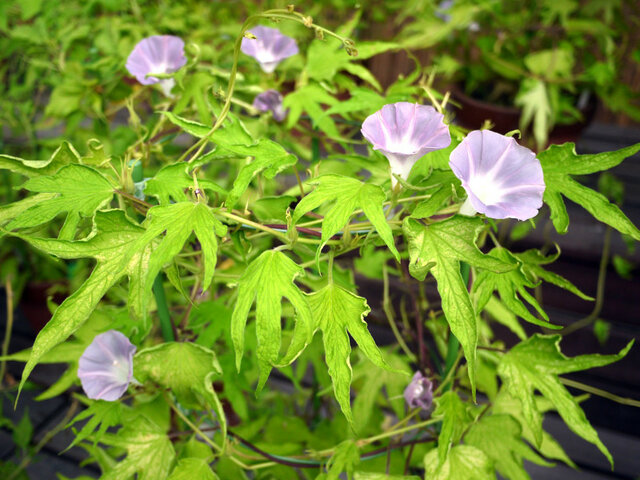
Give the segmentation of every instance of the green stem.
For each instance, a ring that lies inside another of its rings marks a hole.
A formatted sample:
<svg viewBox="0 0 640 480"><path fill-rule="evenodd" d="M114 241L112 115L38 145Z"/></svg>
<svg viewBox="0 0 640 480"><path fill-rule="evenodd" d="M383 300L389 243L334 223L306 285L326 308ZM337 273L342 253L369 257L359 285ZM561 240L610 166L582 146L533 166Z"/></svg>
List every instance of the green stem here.
<svg viewBox="0 0 640 480"><path fill-rule="evenodd" d="M153 284L152 289L156 302L162 335L165 342L172 342L176 340L175 327L172 322L166 299L163 283L162 274L158 274L155 279Z"/></svg>
<svg viewBox="0 0 640 480"><path fill-rule="evenodd" d="M575 388L613 401L625 405L636 407L640 407L640 401L624 397L619 396L597 388L576 381L561 377L558 377L561 383L567 386Z"/></svg>
<svg viewBox="0 0 640 480"><path fill-rule="evenodd" d="M7 319L6 326L5 335L2 346L2 355L3 359L0 364L0 386L4 379L6 365L6 361L5 359L8 353L14 318L13 291L10 277L8 277L5 282L6 308Z"/></svg>

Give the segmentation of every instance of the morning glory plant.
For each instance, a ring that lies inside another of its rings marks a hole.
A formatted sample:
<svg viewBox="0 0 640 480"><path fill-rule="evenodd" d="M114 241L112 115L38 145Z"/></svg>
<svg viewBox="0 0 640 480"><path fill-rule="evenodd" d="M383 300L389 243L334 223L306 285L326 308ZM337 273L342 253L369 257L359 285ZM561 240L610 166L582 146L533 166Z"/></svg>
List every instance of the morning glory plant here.
<svg viewBox="0 0 640 480"><path fill-rule="evenodd" d="M257 26L248 31L249 36L242 39L241 49L244 54L251 56L257 61L264 72L268 73L272 73L281 61L298 53L298 48L297 43L294 39L283 34L276 28L261 26Z"/></svg>
<svg viewBox="0 0 640 480"><path fill-rule="evenodd" d="M115 330L110 330L96 336L92 342L85 350L79 359L78 374L82 387L88 398L99 400L114 401L121 397L127 389L133 377L133 358L136 348L123 333Z"/></svg>
<svg viewBox="0 0 640 480"><path fill-rule="evenodd" d="M464 188L468 195L467 199L460 209L460 213L470 215L480 212L494 219L514 218L520 220L525 220L535 217L542 205L545 186L542 167L534 152L518 144L514 138L506 136L487 130L470 132L460 144L451 152L449 165L454 173L461 181Z"/></svg>
<svg viewBox="0 0 640 480"><path fill-rule="evenodd" d="M613 462L611 454L582 410L583 397L565 386L592 392L593 388L563 376L625 359L634 342L609 355L566 356L565 329L534 290L543 285L595 304L593 319L601 315L602 287L584 290L552 271L556 257L543 242L524 251L501 235L511 219L545 221L561 234L570 228L564 197L584 208L595 220L637 241L640 231L608 197L578 182L585 176L612 168L640 150L640 144L601 154L579 155L573 144L553 145L537 154L490 130L468 131L456 125L446 107L448 95L434 91L430 67L419 68L384 89L363 60L397 48L397 42L352 40L363 28L360 15L339 17L337 31L293 7L260 11L248 2L248 19L239 19L236 6L194 3L193 13L169 1L149 6L143 2L96 37L112 75L86 95L106 91L101 119L69 115L66 133L54 138L33 134L38 154L13 150L0 154L0 166L12 197L0 196L0 271L10 313L23 282L39 275L40 264L53 265L62 273L52 281L58 294L45 305L51 317L29 349L0 355L2 373L7 361L24 362L24 370L4 377L3 393L20 405L40 363L56 363L68 366L37 398L57 398L73 403L59 430L72 426L73 442L106 480L244 479L249 480L414 479L526 479L526 460L573 464L542 422L554 410L569 428ZM143 84L162 83L154 75L173 73L185 65L182 37L194 47L188 70L181 71L175 97L160 98L124 80L131 73ZM106 50L104 38L130 38L144 18L150 31L170 28L176 36L151 36L136 46L124 68L121 50ZM265 75L242 57L244 51L270 73L287 56L301 55L282 76ZM41 441L24 450L25 460L0 464L18 479ZM291 27L292 38L259 23ZM76 125L90 125L92 137L74 131ZM571 327L590 325L591 315ZM506 337L496 321L514 333Z"/></svg>
<svg viewBox="0 0 640 480"><path fill-rule="evenodd" d="M252 106L260 112L271 112L274 120L281 123L286 117L287 113L283 106L283 97L277 90L271 89L258 94L254 99Z"/></svg>
<svg viewBox="0 0 640 480"><path fill-rule="evenodd" d="M186 58L184 52L184 41L179 37L168 35L155 35L143 39L135 46L128 58L126 64L127 70L143 85L159 84L164 94L169 98L176 81L172 78L157 78L151 75L155 73L159 74L174 73L186 64Z"/></svg>
<svg viewBox="0 0 640 480"><path fill-rule="evenodd" d="M444 115L436 111L434 107L404 102L399 102L392 104L388 104L366 118L362 125L361 132L374 149L380 151L388 160L391 168L392 184L396 185L395 174L406 181L413 166L426 153L445 148L450 145L451 139L448 128L443 121Z"/></svg>

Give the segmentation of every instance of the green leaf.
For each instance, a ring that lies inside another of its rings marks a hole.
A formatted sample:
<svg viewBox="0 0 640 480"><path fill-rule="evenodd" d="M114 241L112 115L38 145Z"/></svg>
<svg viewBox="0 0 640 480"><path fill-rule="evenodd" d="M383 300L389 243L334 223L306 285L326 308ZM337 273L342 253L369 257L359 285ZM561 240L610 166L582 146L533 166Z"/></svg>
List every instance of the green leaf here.
<svg viewBox="0 0 640 480"><path fill-rule="evenodd" d="M356 179L335 175L325 175L316 179L312 183L318 185L312 192L304 197L298 204L293 215L294 224L305 214L326 202L335 202L332 208L326 212L322 224L322 244L318 247L316 258L318 258L322 248L331 237L346 227L351 216L356 209L360 208L373 225L384 242L399 261L400 257L396 248L392 231L387 222L382 206L386 197L383 190L378 186L363 183Z"/></svg>
<svg viewBox="0 0 640 480"><path fill-rule="evenodd" d="M186 174L185 164L172 164L164 167L152 178L147 181L144 190L145 195L155 196L161 205L167 205L173 202L182 202L190 200L184 190L193 189L194 185L193 178ZM199 188L225 196L228 194L225 190L209 180L198 178L198 182Z"/></svg>
<svg viewBox="0 0 640 480"><path fill-rule="evenodd" d="M525 288L532 288L536 286L522 271L520 263L509 251L503 248L493 248L488 255L502 261L507 264L512 264L514 269L508 272L497 274L486 272L480 272L474 282L472 293L476 298L478 310L482 310L490 299L494 291L498 291L502 302L513 313L531 323L548 328L562 328L549 323L549 317L536 300ZM542 317L545 321L539 319L529 312L518 296L527 301Z"/></svg>
<svg viewBox="0 0 640 480"><path fill-rule="evenodd" d="M204 269L202 289L206 291L209 287L213 277L217 259L218 242L216 236L221 237L227 233L227 227L216 218L209 207L201 203L195 203L187 201L163 206L157 206L150 209L145 220L146 232L141 238L137 247L150 244L155 238L165 232L160 244L155 246L149 260L145 291L149 294L153 282L157 275L165 264L171 262L180 251L193 231L200 243L204 262Z"/></svg>
<svg viewBox="0 0 640 480"><path fill-rule="evenodd" d="M199 458L185 458L180 460L167 480L219 480L219 478L211 469L207 461Z"/></svg>
<svg viewBox="0 0 640 480"><path fill-rule="evenodd" d="M166 479L169 474L171 466L175 457L175 452L171 441L160 427L143 416L139 416L134 420L126 425L115 435L104 436L102 441L109 445L125 448L127 452L127 457L115 463L114 468L103 474L100 480L120 480L133 477L137 473L137 480L159 480Z"/></svg>
<svg viewBox="0 0 640 480"><path fill-rule="evenodd" d="M327 473L326 480L338 480L343 472L347 474L347 479L352 480L356 466L360 463L360 456L358 447L353 440L346 440L335 447L335 451L332 457L327 463L328 472Z"/></svg>
<svg viewBox="0 0 640 480"><path fill-rule="evenodd" d="M73 146L67 142L63 142L54 152L48 160L26 160L8 155L0 154L0 169L6 169L11 171L31 178L41 176L49 176L53 175L64 166L71 164L76 164L80 163L80 156Z"/></svg>
<svg viewBox="0 0 640 480"><path fill-rule="evenodd" d="M220 147L228 154L230 152L239 157L255 157L252 161L244 165L237 175L232 189L229 193L225 203L227 207L232 208L240 197L244 193L252 179L261 172L268 179L272 179L279 173L297 162L297 158L288 152L279 144L269 139L262 138L255 143L249 136L239 122L232 123L210 135L210 139ZM205 137L210 131L210 127L196 122L184 119L169 112L164 112L170 121L179 126L189 133L199 138Z"/></svg>
<svg viewBox="0 0 640 480"><path fill-rule="evenodd" d="M519 399L522 405L524 418L532 432L537 446L542 443L542 426L541 413L536 404L533 393L535 388L553 404L569 428L584 439L597 446L613 465L613 460L608 450L602 443L577 402L560 382L557 375L607 365L624 357L632 346L633 340L616 355L584 355L568 359L560 352L559 343L561 338L559 335L547 336L536 334L520 343L503 356L498 367L498 373L506 384L507 389L512 396Z"/></svg>
<svg viewBox="0 0 640 480"><path fill-rule="evenodd" d="M340 135L334 122L330 116L326 115L322 106L323 104L332 107L339 102L318 85L312 83L295 90L286 96L283 101L283 108L289 108L286 126L290 129L294 127L298 124L302 112L307 112L312 121L313 126L330 137L335 138L340 138Z"/></svg>
<svg viewBox="0 0 640 480"><path fill-rule="evenodd" d="M510 270L512 266L492 257L483 255L475 243L479 232L483 227L483 222L478 218L455 216L449 219L426 226L414 219L404 218L403 230L408 242L408 248L410 259L409 270L412 276L421 281L425 279L427 272L431 271L437 282L437 288L442 300L442 307L452 332L462 345L468 365L468 372L474 397L475 395L475 367L477 336L476 314L467 289L460 272L460 261L498 273Z"/></svg>
<svg viewBox="0 0 640 480"><path fill-rule="evenodd" d="M32 192L59 194L53 198L43 198L41 202L33 205L21 212L7 226L7 230L37 226L50 221L62 212L68 212L65 223L60 232L59 236L60 240L69 240L75 236L76 228L81 216L86 217L92 216L96 211L109 203L113 195L113 188L108 180L101 174L92 168L80 165L67 165L51 176L41 176L28 180L22 187Z"/></svg>
<svg viewBox="0 0 640 480"><path fill-rule="evenodd" d="M484 452L495 464L497 470L502 476L511 480L531 480L523 465L523 458L540 465L553 466L553 464L547 462L538 455L526 444L521 440L522 430L518 421L509 415L499 414L484 417L472 425L465 435L465 444L473 446Z"/></svg>
<svg viewBox="0 0 640 480"><path fill-rule="evenodd" d="M530 444L535 446L536 442L534 438L534 434L523 415L522 404L520 400L509 395L507 389L503 387L493 401L492 410L494 414L507 414L517 419L521 427L523 438ZM554 438L547 432L542 429L542 417L540 417L540 424L535 428L542 430L542 443L536 448L545 458L559 460L564 462L573 468L577 468ZM536 402L539 406L543 401L547 401L542 397L535 397Z"/></svg>
<svg viewBox="0 0 640 480"><path fill-rule="evenodd" d="M375 342L368 330L364 319L371 311L365 299L356 295L331 282L319 291L311 294L308 299L312 315L316 325L322 332L326 363L332 380L335 396L343 412L349 423L353 424L353 417L350 405L350 387L352 379L352 372L350 360L351 348L349 334L354 339L364 354L377 366L383 368L389 368Z"/></svg>
<svg viewBox="0 0 640 480"><path fill-rule="evenodd" d="M411 475L410 476L400 475L389 475L384 473L366 472L355 472L354 480L421 480L420 477Z"/></svg>
<svg viewBox="0 0 640 480"><path fill-rule="evenodd" d="M545 81L528 78L523 81L519 92L515 100L515 105L521 108L522 112L520 120L520 131L526 131L533 118L533 129L534 137L539 148L542 148L547 142L548 138L548 134L552 126L552 111Z"/></svg>
<svg viewBox="0 0 640 480"><path fill-rule="evenodd" d="M445 463L439 467L438 463L437 450L432 450L424 457L425 479L434 480L495 480L495 473L490 459L480 450L474 447L466 445L459 445L452 448L448 453Z"/></svg>
<svg viewBox="0 0 640 480"><path fill-rule="evenodd" d="M543 199L551 209L551 218L556 229L560 233L566 233L568 228L569 220L562 195L579 204L600 221L640 241L640 232L616 205L609 202L603 195L580 184L573 179L570 175L584 175L613 168L618 165L626 158L640 151L640 143L615 151L596 154L582 155L576 155L574 143L566 143L562 145L553 145L538 155L543 169L546 188Z"/></svg>
<svg viewBox="0 0 640 480"><path fill-rule="evenodd" d="M24 412L21 418L18 422L13 428L12 438L15 443L21 450L25 451L31 442L33 434L33 426L30 419L29 414L28 408L25 408Z"/></svg>
<svg viewBox="0 0 640 480"><path fill-rule="evenodd" d="M130 284L128 303L134 316L140 316L143 309L141 303L143 284L142 273L147 271L148 259L151 249L136 250L132 248L145 231L130 222L122 211L96 212L94 230L85 240L75 241L21 237L36 248L51 255L66 259L92 257L98 262L88 279L56 309L52 318L39 333L32 348L32 353L24 368L20 385L21 390L31 371L46 353L73 334L89 317L107 291L125 275L129 276Z"/></svg>
<svg viewBox="0 0 640 480"><path fill-rule="evenodd" d="M122 412L125 407L123 403L119 402L113 402L100 400L96 400L91 403L88 408L84 410L74 417L67 427L70 427L76 423L89 419L82 427L79 432L75 432L75 436L73 440L65 450L69 449L86 439L92 437L94 446L99 442L108 429L121 423L122 419Z"/></svg>
<svg viewBox="0 0 640 480"><path fill-rule="evenodd" d="M193 343L168 342L142 350L134 356L134 375L138 381L143 382L150 380L165 388L170 389L183 407L195 409L205 407L212 408L216 411L222 432L222 437L226 439L226 418L220 402L212 386L214 378L222 375L222 371L214 352L207 348Z"/></svg>
<svg viewBox="0 0 640 480"><path fill-rule="evenodd" d="M436 408L433 413L433 418L442 418L442 425L438 441L438 462L441 466L444 464L451 445L458 443L463 433L472 419L467 409L467 405L463 403L455 391L447 391L441 396L435 399Z"/></svg>
<svg viewBox="0 0 640 480"><path fill-rule="evenodd" d="M256 332L258 340L257 357L259 371L258 392L263 388L272 367L278 363L278 357L281 345L281 328L282 298L286 297L296 310L296 323L290 345L280 363L287 364L293 361L312 340L314 325L310 309L305 296L294 283L294 279L305 272L281 251L267 250L249 264L239 280L238 287L238 294L231 320L231 334L236 354L236 366L239 371L244 349L244 333L249 312L255 298L256 306Z"/></svg>
<svg viewBox="0 0 640 480"><path fill-rule="evenodd" d="M576 295L585 300L594 300L594 298L587 295L582 292L572 283L563 277L550 271L545 270L542 266L554 262L560 255L559 249L556 254L545 256L537 249L531 249L521 253L511 254L522 263L522 270L525 275L533 281L543 280L571 292Z"/></svg>

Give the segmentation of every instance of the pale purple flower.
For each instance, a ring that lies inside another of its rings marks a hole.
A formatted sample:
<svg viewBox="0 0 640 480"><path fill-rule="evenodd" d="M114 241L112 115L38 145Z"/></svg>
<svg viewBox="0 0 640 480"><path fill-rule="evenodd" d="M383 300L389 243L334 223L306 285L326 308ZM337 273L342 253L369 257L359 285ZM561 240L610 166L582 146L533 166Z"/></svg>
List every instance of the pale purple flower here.
<svg viewBox="0 0 640 480"><path fill-rule="evenodd" d="M431 407L433 398L432 383L428 378L424 377L420 371L417 371L414 375L411 381L404 391L404 397L409 408L419 408L427 410Z"/></svg>
<svg viewBox="0 0 640 480"><path fill-rule="evenodd" d="M256 96L253 102L253 107L257 109L258 111L263 112L271 111L274 120L281 122L286 118L287 112L283 107L283 97L278 91L271 89L263 92Z"/></svg>
<svg viewBox="0 0 640 480"><path fill-rule="evenodd" d="M262 26L258 26L248 31L257 38L242 38L241 51L246 54L253 57L257 60L264 72L268 73L272 73L280 62L285 59L298 53L298 46L294 39L283 34L278 29Z"/></svg>
<svg viewBox="0 0 640 480"><path fill-rule="evenodd" d="M469 197L461 208L460 213L470 215L480 212L493 219L515 218L521 220L526 220L535 216L541 206L545 184L541 165L534 152L518 144L515 139L487 130L469 132L465 139L451 152L449 165L460 180Z"/></svg>
<svg viewBox="0 0 640 480"><path fill-rule="evenodd" d="M396 184L395 174L406 180L414 164L426 153L444 148L450 145L451 139L448 128L443 121L444 116L436 111L433 107L405 102L399 102L386 105L380 110L366 118L361 129L363 136L373 145L373 149L382 152L390 163L392 176L392 186Z"/></svg>
<svg viewBox="0 0 640 480"><path fill-rule="evenodd" d="M175 72L185 65L187 60L184 54L184 43L182 39L178 37L169 35L158 35L145 38L136 45L127 60L126 67L130 74L136 77L139 82L144 85L159 83L165 95L171 96L170 92L175 84L175 80L171 78L165 79L160 79L147 75L155 73L171 73Z"/></svg>
<svg viewBox="0 0 640 480"><path fill-rule="evenodd" d="M123 395L132 379L133 371L133 358L136 348L125 335L115 330L110 330L96 336L93 341L85 350L79 360L78 376L81 381L83 389L89 398L110 401L116 400Z"/></svg>

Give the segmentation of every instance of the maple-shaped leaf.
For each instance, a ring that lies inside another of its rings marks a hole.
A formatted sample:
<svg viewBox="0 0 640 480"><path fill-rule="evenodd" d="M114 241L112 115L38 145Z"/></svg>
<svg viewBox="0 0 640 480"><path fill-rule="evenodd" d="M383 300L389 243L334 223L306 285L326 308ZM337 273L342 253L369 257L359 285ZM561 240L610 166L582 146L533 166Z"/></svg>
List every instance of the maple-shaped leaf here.
<svg viewBox="0 0 640 480"><path fill-rule="evenodd" d="M133 421L125 423L124 427L116 434L103 435L102 442L110 446L126 449L127 456L123 459L113 463L113 468L102 475L100 480L119 480L131 478L136 475L138 480L159 480L166 479L169 474L175 455L173 444L163 429L142 415L138 415Z"/></svg>
<svg viewBox="0 0 640 480"><path fill-rule="evenodd" d="M520 90L515 99L515 105L521 108L522 112L520 120L520 130L525 132L533 119L533 133L538 147L542 147L547 143L548 135L552 125L552 111L546 84L543 80L531 79L525 79L522 83Z"/></svg>
<svg viewBox="0 0 640 480"><path fill-rule="evenodd" d="M219 480L219 477L214 473L206 460L199 458L184 458L179 461L171 473L167 480Z"/></svg>
<svg viewBox="0 0 640 480"><path fill-rule="evenodd" d="M134 317L141 317L143 309L144 274L147 270L151 247L137 249L133 248L145 231L127 219L123 211L96 212L94 229L88 237L80 241L34 238L17 235L41 251L63 259L94 258L97 262L89 278L71 295L65 299L55 311L51 319L39 333L35 340L30 357L25 366L20 385L20 390L34 367L46 353L73 334L89 317L107 291L125 275L130 278L128 304Z"/></svg>
<svg viewBox="0 0 640 480"><path fill-rule="evenodd" d="M377 408L383 398L384 408L390 408L399 419L406 414L406 403L402 394L409 383L412 370L405 355L395 353L386 349L384 357L391 369L372 368L368 360L364 360L361 350L356 351L358 359L353 368L354 374L353 383L356 387L356 393L353 403L353 413L356 432L362 435L370 431L377 431L379 424L371 421L375 417L375 413L381 411Z"/></svg>
<svg viewBox="0 0 640 480"><path fill-rule="evenodd" d="M78 444L87 438L92 438L95 446L109 428L120 424L122 420L122 415L123 409L128 408L121 402L115 402L100 400L94 400L87 408L74 417L67 427L88 419L88 421L82 425L80 431L76 432L73 440L67 448L67 450Z"/></svg>
<svg viewBox="0 0 640 480"><path fill-rule="evenodd" d="M233 122L226 127L218 130L210 134L211 127L179 117L169 112L164 112L170 121L179 126L186 132L199 138L209 136L212 142L216 143L226 154L231 153L239 157L253 157L253 160L242 167L237 175L232 188L228 195L225 204L228 208L232 208L240 197L245 191L253 178L261 172L268 179L272 179L279 173L297 162L297 158L288 152L279 144L264 137L255 142L243 129L239 121Z"/></svg>
<svg viewBox="0 0 640 480"><path fill-rule="evenodd" d="M341 136L332 118L326 114L322 106L325 105L332 107L340 102L333 97L319 85L314 83L310 83L295 90L287 95L283 101L283 108L289 109L286 122L287 128L292 128L296 126L303 112L307 113L311 119L313 126L331 138L339 139Z"/></svg>
<svg viewBox="0 0 640 480"><path fill-rule="evenodd" d="M171 262L182 249L184 244L190 236L193 231L200 244L204 262L204 269L202 289L207 291L213 278L217 257L218 244L217 238L226 235L227 229L213 214L210 208L202 203L195 203L187 201L163 206L155 206L149 210L144 224L146 231L136 246L137 248L150 243L159 235L164 234L159 244L154 247L149 260L146 275L146 295L151 291L151 285L159 272L166 263Z"/></svg>
<svg viewBox="0 0 640 480"><path fill-rule="evenodd" d="M423 461L425 469L425 479L434 480L495 480L495 473L492 462L483 451L468 445L457 445L450 449L443 464L439 464L437 450L432 450L426 454Z"/></svg>
<svg viewBox="0 0 640 480"><path fill-rule="evenodd" d="M409 269L412 276L421 281L425 279L426 274L430 271L436 280L442 303L442 308L452 332L462 345L468 366L468 372L474 397L475 395L475 364L477 339L478 335L477 330L476 314L467 289L460 272L460 261L496 273L510 271L514 266L493 257L485 255L479 250L475 242L480 230L485 226L480 218L457 216L426 226L418 221L407 217L403 223L403 230L408 242L408 248L410 260Z"/></svg>
<svg viewBox="0 0 640 480"><path fill-rule="evenodd" d="M553 272L545 270L542 266L552 263L561 255L559 249L556 253L545 256L538 249L531 249L524 252L511 254L522 263L521 269L524 274L534 282L542 280L564 289L585 300L594 300L593 298L585 294L572 283L563 277Z"/></svg>
<svg viewBox="0 0 640 480"><path fill-rule="evenodd" d="M249 312L255 298L256 308L256 333L258 341L257 356L259 371L258 392L262 389L273 366L279 363L286 364L293 361L312 340L314 326L311 313L306 297L294 283L295 276L303 274L304 270L283 253L276 250L267 250L249 264L238 281L238 294L231 320L231 334L236 354L236 366L239 371L244 349L244 333ZM278 357L281 345L281 317L283 297L287 298L297 312L296 323L288 350L282 359L278 363Z"/></svg>
<svg viewBox="0 0 640 480"><path fill-rule="evenodd" d="M531 323L548 328L562 328L549 323L549 317L536 300L525 288L533 288L537 285L529 278L522 271L520 262L507 250L503 248L494 248L487 255L500 260L507 264L511 264L514 268L507 272L499 274L484 271L479 273L474 281L472 293L476 298L478 311L484 309L494 291L498 291L502 303L513 313ZM542 317L545 321L538 319L526 308L519 297L527 301Z"/></svg>
<svg viewBox="0 0 640 480"><path fill-rule="evenodd" d="M189 189L194 189L194 183L193 178L186 173L184 164L173 164L165 166L161 169L151 178L146 182L144 190L145 195L154 196L158 199L160 205L167 205L172 202L180 202L187 201L189 198L185 192ZM209 180L198 178L198 185L201 189L222 195L223 197L228 194L225 190Z"/></svg>
<svg viewBox="0 0 640 480"><path fill-rule="evenodd" d="M76 164L80 163L80 156L73 146L67 142L62 142L62 144L56 149L48 160L26 160L8 155L0 154L0 169L5 169L32 178L42 176L49 176L53 175L64 166L71 164Z"/></svg>
<svg viewBox="0 0 640 480"><path fill-rule="evenodd" d="M319 291L310 295L308 299L315 324L322 332L326 363L331 377L335 396L347 420L353 425L353 417L350 405L350 387L352 379L352 372L350 360L351 346L349 335L354 339L363 353L377 366L383 368L389 368L370 333L364 320L370 311L369 307L365 299L354 294L331 282Z"/></svg>
<svg viewBox="0 0 640 480"><path fill-rule="evenodd" d="M323 480L339 480L341 474L346 472L346 478L351 479L353 478L354 470L361 461L360 456L359 449L355 441L351 440L345 440L335 447L334 453L327 463L327 473Z"/></svg>
<svg viewBox="0 0 640 480"><path fill-rule="evenodd" d="M433 413L433 418L442 418L442 424L438 441L438 453L437 460L440 464L444 464L448 452L451 444L457 444L470 423L473 419L468 409L468 405L463 402L455 392L450 390L434 400L436 407Z"/></svg>
<svg viewBox="0 0 640 480"><path fill-rule="evenodd" d="M382 239L399 262L400 257L396 248L392 231L388 224L382 207L386 197L382 188L376 185L366 184L355 179L338 175L326 175L316 178L312 183L318 186L301 200L296 207L293 217L294 224L306 213L313 210L325 202L331 202L335 204L325 213L322 223L322 244L318 247L316 258L318 257L322 248L331 237L343 229L356 209L362 209L365 215L373 225Z"/></svg>
<svg viewBox="0 0 640 480"><path fill-rule="evenodd" d="M23 188L39 194L57 194L53 197L39 197L43 200L30 206L22 211L5 227L9 230L37 226L50 221L60 214L67 212L66 220L58 235L61 240L69 240L75 236L76 228L81 217L90 217L99 209L107 205L113 197L113 187L107 178L93 168L80 165L67 165L51 176L39 176L31 179L23 184Z"/></svg>
<svg viewBox="0 0 640 480"><path fill-rule="evenodd" d="M215 353L207 348L193 343L169 342L139 351L134 358L134 376L138 381L143 382L150 380L171 391L175 395L182 406L194 409L205 407L214 409L221 427L222 439L226 438L226 419L222 406L212 385L215 378L221 376L222 372Z"/></svg>
<svg viewBox="0 0 640 480"><path fill-rule="evenodd" d="M536 334L528 339L519 343L503 356L498 367L498 373L505 383L508 391L514 398L518 398L522 405L523 416L534 435L536 446L540 446L542 439L542 415L536 404L534 396L534 389L538 391L552 403L569 428L584 439L597 446L613 465L612 457L586 418L585 414L576 401L558 379L558 375L606 365L614 362L624 357L632 346L633 340L616 355L602 355L596 354L567 358L561 352L559 346L561 336L557 335L547 336Z"/></svg>
<svg viewBox="0 0 640 480"><path fill-rule="evenodd" d="M493 401L492 406L492 413L497 414L506 414L517 420L521 427L522 433L522 437L530 444L535 446L536 442L533 432L523 414L522 402L517 398L512 397L504 386L502 387ZM542 417L540 417L540 424L536 426L536 430L542 430L542 441L536 448L545 458L562 461L573 468L577 468L557 441L546 431L542 427ZM552 408L551 402L540 396L536 396L534 400L541 412L547 410L546 406L542 405L543 401L550 405L547 406Z"/></svg>
<svg viewBox="0 0 640 480"><path fill-rule="evenodd" d="M563 234L567 232L569 219L562 196L580 205L598 220L635 239L640 241L640 231L615 204L610 203L605 196L573 180L572 175L584 175L611 169L640 150L640 143L615 151L596 154L576 155L574 143L566 143L562 145L552 145L546 150L538 154L542 167L546 186L543 198L551 210L551 219L556 230Z"/></svg>
<svg viewBox="0 0 640 480"><path fill-rule="evenodd" d="M464 438L465 444L473 446L484 452L494 463L497 470L502 476L511 480L531 480L523 465L523 459L537 464L550 467L554 465L546 461L532 450L522 439L522 429L518 421L509 415L501 414L495 414L483 417L478 421L472 424Z"/></svg>

